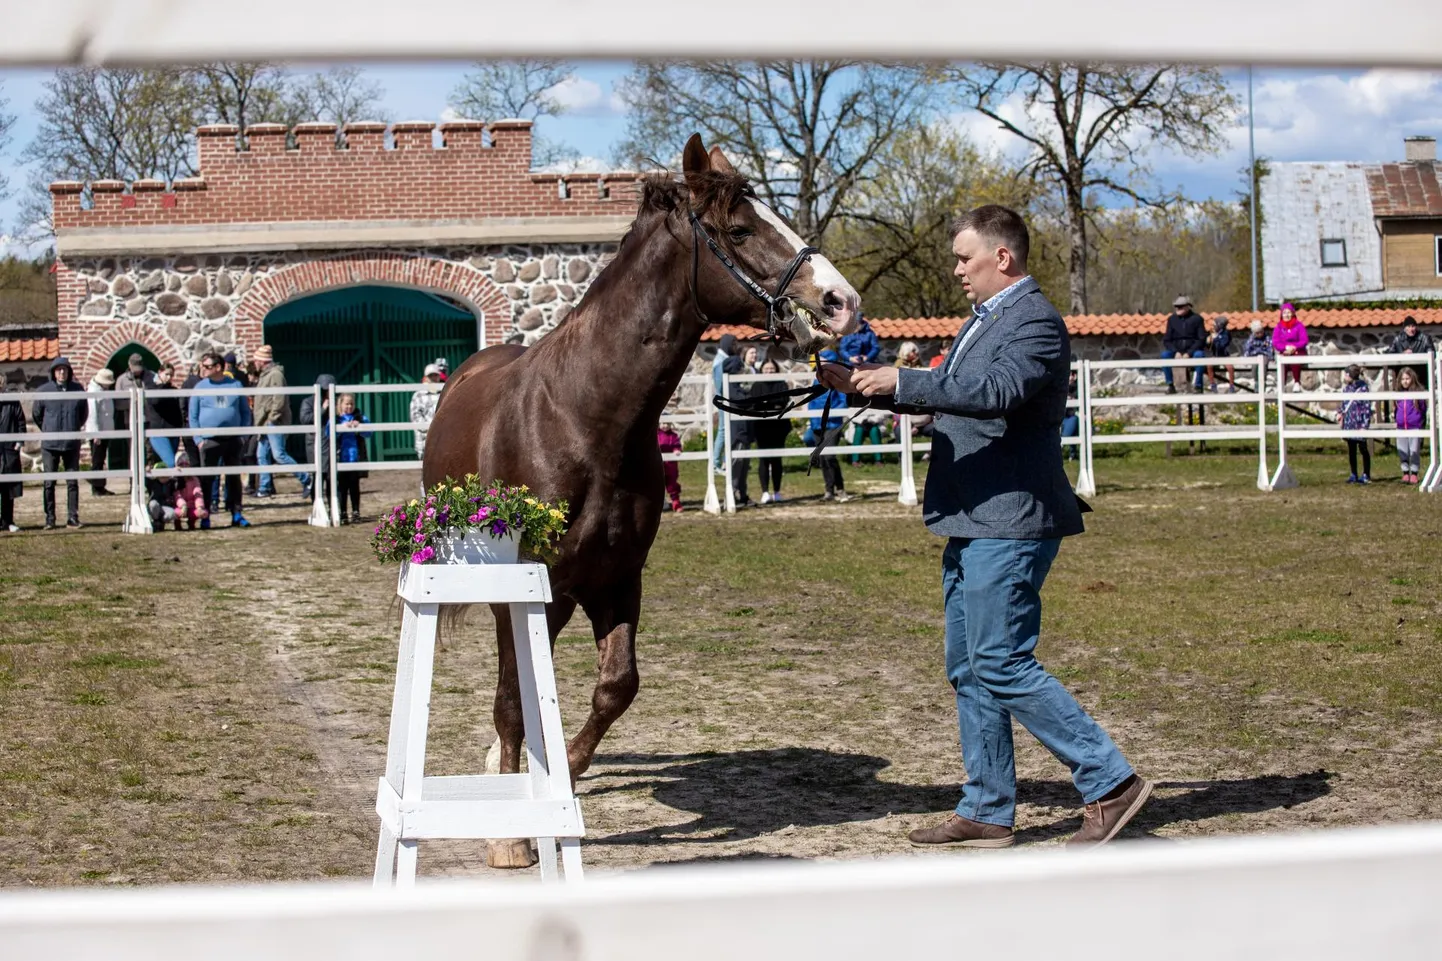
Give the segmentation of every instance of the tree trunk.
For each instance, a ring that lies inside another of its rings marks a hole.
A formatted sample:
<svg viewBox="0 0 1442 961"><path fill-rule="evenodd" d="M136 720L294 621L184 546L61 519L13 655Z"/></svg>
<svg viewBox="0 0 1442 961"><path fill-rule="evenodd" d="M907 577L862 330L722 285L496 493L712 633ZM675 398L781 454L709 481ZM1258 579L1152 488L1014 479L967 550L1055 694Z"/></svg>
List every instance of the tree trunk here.
<svg viewBox="0 0 1442 961"><path fill-rule="evenodd" d="M1069 251L1069 276L1070 314L1087 314L1087 242L1085 212L1079 191L1074 196L1069 189L1067 200Z"/></svg>

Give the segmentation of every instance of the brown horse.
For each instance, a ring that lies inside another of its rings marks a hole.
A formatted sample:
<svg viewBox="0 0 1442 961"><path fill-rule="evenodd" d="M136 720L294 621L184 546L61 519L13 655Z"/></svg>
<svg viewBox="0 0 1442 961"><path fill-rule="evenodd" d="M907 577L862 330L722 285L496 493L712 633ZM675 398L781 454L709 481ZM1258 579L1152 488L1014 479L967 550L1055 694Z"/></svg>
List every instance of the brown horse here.
<svg viewBox="0 0 1442 961"><path fill-rule="evenodd" d="M424 485L472 473L528 486L544 499L569 501L569 527L550 570L555 600L547 610L552 641L579 605L591 622L600 662L590 715L567 747L572 779L588 768L604 733L630 705L639 687L634 638L641 605L643 567L658 528L665 497L662 462L656 439L659 417L691 361L707 323L772 327L807 353L831 344L856 325L860 298L833 265L809 249L775 212L763 204L717 148L708 151L694 134L685 147L682 179L657 174L643 181L639 212L615 256L566 320L533 347L497 346L478 352L456 370L444 390L425 446ZM500 667L494 709L502 773L518 772L524 730L508 610L500 605L495 613ZM528 842L491 842L488 858L493 867L520 867L533 863ZM762 297L783 295L774 312ZM756 294L742 278L753 280L766 293Z"/></svg>

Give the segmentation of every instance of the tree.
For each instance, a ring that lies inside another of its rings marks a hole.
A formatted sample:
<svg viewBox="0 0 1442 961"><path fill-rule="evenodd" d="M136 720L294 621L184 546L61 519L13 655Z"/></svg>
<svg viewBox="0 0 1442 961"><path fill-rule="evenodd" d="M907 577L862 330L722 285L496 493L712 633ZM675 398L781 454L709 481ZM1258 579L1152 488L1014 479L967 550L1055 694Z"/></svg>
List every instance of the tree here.
<svg viewBox="0 0 1442 961"><path fill-rule="evenodd" d="M3 95L3 84L0 84L0 154L2 154L8 146L10 141L10 130L15 120L14 115L7 114L5 109L8 105L8 101ZM0 172L0 200L4 200L8 195L8 178Z"/></svg>
<svg viewBox="0 0 1442 961"><path fill-rule="evenodd" d="M1031 147L1027 167L1033 177L1057 190L1065 212L1069 245L1070 308L1073 313L1087 312L1088 231L1096 222L1102 196L1124 197L1144 206L1163 207L1178 198L1150 189L1145 154L1158 145L1195 157L1215 153L1222 147L1222 135L1238 106L1217 69L1179 65L1116 65L1085 63L1022 64L997 63L951 68L945 71L964 102Z"/></svg>
<svg viewBox="0 0 1442 961"><path fill-rule="evenodd" d="M508 119L530 120L539 129L545 118L562 115L566 109L555 94L555 87L574 76L572 69L563 61L544 59L476 62L450 95L450 107L463 117L485 121ZM532 152L534 166L543 167L573 159L578 155L574 149L543 137L538 129L533 129Z"/></svg>
<svg viewBox="0 0 1442 961"><path fill-rule="evenodd" d="M299 115L305 119L335 123L342 128L347 124L365 120L377 120L384 121L388 119L381 106L385 90L378 82L368 79L360 68L352 66L338 66L322 72L314 73L297 84L294 93Z"/></svg>
<svg viewBox="0 0 1442 961"><path fill-rule="evenodd" d="M106 69L83 67L60 70L43 85L45 90L36 106L40 121L38 132L19 159L34 168L22 215L25 229L49 230L51 212L48 184L55 180L141 179L153 177L169 181L194 174L193 131L205 115L201 93L189 79L187 72L178 68Z"/></svg>
<svg viewBox="0 0 1442 961"><path fill-rule="evenodd" d="M894 136L927 120L933 107L931 75L920 68L860 62L783 60L755 62L653 62L639 64L620 86L620 97L631 107L627 136L617 151L617 162L635 164L669 160L692 131L722 148L737 167L750 176L763 200L790 216L802 238L817 244L832 227L852 214L858 192L877 176L877 155Z"/></svg>
<svg viewBox="0 0 1442 961"><path fill-rule="evenodd" d="M875 175L858 189L847 218L831 231L827 252L863 296L868 314L879 317L964 315L970 310L963 291L953 276L952 225L958 212L988 203L1000 203L1026 212L1033 206L1036 184L1001 157L983 154L950 124L940 122L902 131L890 140L877 157ZM1054 269L1054 258L1046 258L1043 239L1034 236L1032 270L1046 288L1064 280Z"/></svg>
<svg viewBox="0 0 1442 961"><path fill-rule="evenodd" d="M282 67L264 62L216 62L193 67L191 73L201 93L205 122L233 124L240 128L242 138L245 128L253 124L269 122L283 123L289 126L306 118L302 105L295 93L293 78Z"/></svg>

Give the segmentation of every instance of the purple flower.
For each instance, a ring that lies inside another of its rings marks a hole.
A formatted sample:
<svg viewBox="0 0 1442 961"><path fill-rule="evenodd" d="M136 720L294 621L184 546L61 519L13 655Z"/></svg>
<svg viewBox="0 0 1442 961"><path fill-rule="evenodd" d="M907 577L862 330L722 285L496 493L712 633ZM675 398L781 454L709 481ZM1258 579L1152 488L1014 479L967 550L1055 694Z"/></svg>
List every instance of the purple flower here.
<svg viewBox="0 0 1442 961"><path fill-rule="evenodd" d="M497 518L490 526L490 531L492 535L497 537L502 536L507 533L507 526L504 520Z"/></svg>

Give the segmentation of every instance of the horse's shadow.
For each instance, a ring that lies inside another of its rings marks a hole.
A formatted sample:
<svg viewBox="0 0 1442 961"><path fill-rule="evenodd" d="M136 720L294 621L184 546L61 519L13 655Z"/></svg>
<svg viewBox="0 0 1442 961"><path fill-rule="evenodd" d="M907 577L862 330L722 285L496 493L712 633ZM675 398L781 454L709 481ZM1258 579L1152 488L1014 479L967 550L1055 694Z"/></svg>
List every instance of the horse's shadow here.
<svg viewBox="0 0 1442 961"><path fill-rule="evenodd" d="M662 805L695 815L674 824L610 835L587 841L594 844L707 843L743 840L785 830L871 820L895 814L943 814L953 809L960 793L955 785L910 785L878 779L878 774L891 765L885 758L807 748L787 748L673 755L622 754L597 756L595 769L582 780L584 796L647 790ZM1293 807L1329 794L1331 773L1320 770L1308 773L1194 782L1158 782L1158 793L1128 829L1128 833L1148 833L1167 824ZM1080 801L1069 780L1023 780L1018 783L1019 803L1077 810L1076 816L1018 832L1018 842L1038 842L1076 831L1080 824Z"/></svg>

